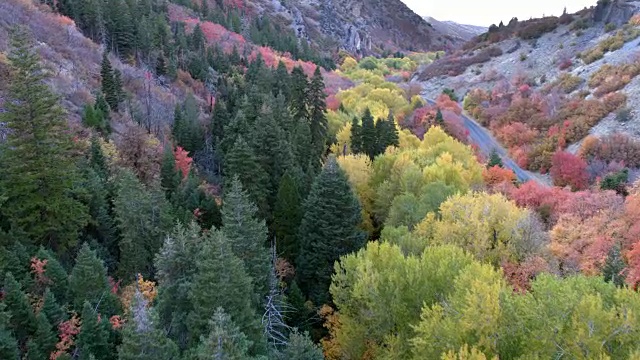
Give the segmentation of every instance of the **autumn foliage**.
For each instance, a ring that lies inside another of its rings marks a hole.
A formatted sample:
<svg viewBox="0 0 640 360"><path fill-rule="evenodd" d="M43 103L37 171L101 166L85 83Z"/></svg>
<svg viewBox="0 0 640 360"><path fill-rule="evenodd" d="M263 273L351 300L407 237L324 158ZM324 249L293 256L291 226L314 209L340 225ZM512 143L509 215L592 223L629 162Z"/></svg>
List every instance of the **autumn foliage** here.
<svg viewBox="0 0 640 360"><path fill-rule="evenodd" d="M185 180L188 177L193 159L187 155L190 153L181 147L177 146L174 153L175 159L176 169L179 170Z"/></svg>
<svg viewBox="0 0 640 360"><path fill-rule="evenodd" d="M555 185L560 187L569 186L575 191L584 189L588 184L587 164L584 160L574 155L567 152L559 152L554 153L552 160L552 165L550 172Z"/></svg>

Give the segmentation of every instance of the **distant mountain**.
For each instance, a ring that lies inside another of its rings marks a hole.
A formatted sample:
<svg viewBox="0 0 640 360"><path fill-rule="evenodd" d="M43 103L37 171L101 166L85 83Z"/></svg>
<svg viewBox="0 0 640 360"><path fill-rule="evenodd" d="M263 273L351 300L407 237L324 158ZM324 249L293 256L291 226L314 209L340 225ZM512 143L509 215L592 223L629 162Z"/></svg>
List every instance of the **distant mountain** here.
<svg viewBox="0 0 640 360"><path fill-rule="evenodd" d="M291 0L287 1L265 0L250 0L246 2L249 11L257 15L267 17L293 29L299 38L304 38L324 49L333 51L337 48L344 49L351 53L370 54L379 54L387 50L416 51L439 50L449 48L460 44L460 40L442 33L416 14L400 0Z"/></svg>
<svg viewBox="0 0 640 360"><path fill-rule="evenodd" d="M424 19L437 32L465 42L470 40L474 37L488 31L488 28L479 26L461 24L451 21L440 21L427 15Z"/></svg>

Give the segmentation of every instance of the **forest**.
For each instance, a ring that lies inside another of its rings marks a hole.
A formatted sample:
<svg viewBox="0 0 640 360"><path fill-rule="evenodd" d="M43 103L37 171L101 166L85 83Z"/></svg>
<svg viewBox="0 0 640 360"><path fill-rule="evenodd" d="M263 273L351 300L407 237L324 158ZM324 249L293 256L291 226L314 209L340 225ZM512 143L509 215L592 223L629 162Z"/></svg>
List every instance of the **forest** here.
<svg viewBox="0 0 640 360"><path fill-rule="evenodd" d="M439 58L443 53L395 53L361 58L344 53L328 54L286 32L279 24L247 15L239 1L90 0L22 1L26 10L59 24L73 24L92 42L97 82L85 102L69 101L51 68L50 53L39 47L37 27L12 26L7 53L1 53L0 152L0 359L56 360L355 359L640 359L640 185L629 183L629 167L638 160L637 143L614 137L586 140L577 156L557 145L577 129L543 115L544 94L535 95L518 82L486 92L475 91L465 96L463 107L491 126L530 169L547 168L555 186L535 182L519 183L497 154L484 157L470 141L460 119L463 110L454 91L446 88L434 104L427 104L412 76L418 68ZM603 89L603 98L566 105L564 118L596 116L617 101ZM550 136L544 137L509 117L526 117L543 122ZM612 79L594 80L594 88Z"/></svg>

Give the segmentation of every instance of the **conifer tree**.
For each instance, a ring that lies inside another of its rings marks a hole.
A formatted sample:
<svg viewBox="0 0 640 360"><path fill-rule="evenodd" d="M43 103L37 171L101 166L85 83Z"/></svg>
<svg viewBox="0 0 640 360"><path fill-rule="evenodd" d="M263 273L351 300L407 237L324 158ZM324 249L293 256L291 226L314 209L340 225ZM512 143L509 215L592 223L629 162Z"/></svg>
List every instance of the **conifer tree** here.
<svg viewBox="0 0 640 360"><path fill-rule="evenodd" d="M356 116L352 119L351 130L350 140L351 146L351 152L355 154L363 153L362 134L362 128L359 120Z"/></svg>
<svg viewBox="0 0 640 360"><path fill-rule="evenodd" d="M362 123L360 133L361 142L362 146L362 151L367 155L373 160L377 153L378 142L377 139L378 139L374 122L374 119L369 109L367 107L362 118Z"/></svg>
<svg viewBox="0 0 640 360"><path fill-rule="evenodd" d="M309 145L311 142L311 134L309 124L305 121L300 121L296 124L295 131L293 138L293 150L298 164L300 168L305 169L308 167L311 157L311 148Z"/></svg>
<svg viewBox="0 0 640 360"><path fill-rule="evenodd" d="M193 308L189 316L189 327L193 342L198 341L201 336L206 334L209 327L209 320L212 313L219 307L225 308L241 330L253 341L259 341L262 335L252 299L255 297L251 279L245 270L244 262L234 254L231 248L231 242L222 232L215 230L208 233L205 238L201 250L196 259L196 270L190 291L190 298Z"/></svg>
<svg viewBox="0 0 640 360"><path fill-rule="evenodd" d="M442 125L444 124L444 120L443 115L440 109L438 109L436 115L435 120L438 125Z"/></svg>
<svg viewBox="0 0 640 360"><path fill-rule="evenodd" d="M170 207L164 195L155 189L147 189L131 171L123 171L117 181L117 188L114 203L114 210L117 224L120 234L119 244L120 256L118 271L121 279L131 279L140 273L145 277L151 277L153 273L153 258L162 245L162 239L167 231L171 228L173 220Z"/></svg>
<svg viewBox="0 0 640 360"><path fill-rule="evenodd" d="M99 140L97 136L92 136L91 140L89 152L89 165L95 172L103 181L107 181L109 177L109 170L106 158L101 148Z"/></svg>
<svg viewBox="0 0 640 360"><path fill-rule="evenodd" d="M623 287L625 279L623 273L627 266L625 262L622 254L621 247L619 243L615 243L612 247L609 252L602 270L603 276L605 281L610 282L614 284L619 287Z"/></svg>
<svg viewBox="0 0 640 360"><path fill-rule="evenodd" d="M280 61L276 70L274 78L273 87L273 95L277 96L282 93L286 100L290 99L290 76L285 64L283 61Z"/></svg>
<svg viewBox="0 0 640 360"><path fill-rule="evenodd" d="M106 320L97 313L89 302L85 302L82 308L81 316L82 324L81 329L77 337L78 359L85 360L89 360L93 358L96 360L105 360L110 359L114 351L112 344L109 343L109 335L107 325L105 324Z"/></svg>
<svg viewBox="0 0 640 360"><path fill-rule="evenodd" d="M291 171L287 171L282 178L280 183L274 210L274 228L276 236L277 246L279 254L290 261L295 261L298 253L298 243L297 238L298 230L302 217L302 202L298 188L292 175Z"/></svg>
<svg viewBox="0 0 640 360"><path fill-rule="evenodd" d="M326 150L328 126L328 122L325 114L326 110L326 97L324 81L319 66L317 66L308 88L307 95L307 106L309 114L310 127L312 138L312 144L317 161L318 169L321 165L321 159Z"/></svg>
<svg viewBox="0 0 640 360"><path fill-rule="evenodd" d="M249 352L252 343L240 329L222 307L218 307L209 322L210 331L206 337L202 336L200 344L197 349L197 360L221 359L230 360L240 360L251 359Z"/></svg>
<svg viewBox="0 0 640 360"><path fill-rule="evenodd" d="M392 146L399 146L399 137L398 130L396 126L393 114L390 112L388 117L386 121L380 118L376 124L376 128L378 147L376 155L385 153L387 147Z"/></svg>
<svg viewBox="0 0 640 360"><path fill-rule="evenodd" d="M69 277L69 291L72 305L76 309L81 309L86 301L94 308L98 307L101 314L108 316L115 314L117 310L117 299L111 292L111 288L107 277L106 270L102 262L97 256L95 251L91 250L88 244L84 243L81 247L76 258L76 262Z"/></svg>
<svg viewBox="0 0 640 360"><path fill-rule="evenodd" d="M48 288L46 288L43 297L43 303L41 311L45 314L53 326L56 327L63 321L66 320L65 311L61 308L56 299L53 292Z"/></svg>
<svg viewBox="0 0 640 360"><path fill-rule="evenodd" d="M249 194L251 199L258 207L261 217L267 218L269 213L269 205L268 201L269 189L268 184L269 180L268 175L262 167L256 157L252 149L243 138L242 136L238 136L235 144L226 156L225 159L227 179L232 180L237 177L243 187Z"/></svg>
<svg viewBox="0 0 640 360"><path fill-rule="evenodd" d="M344 171L340 168L335 159L330 159L314 182L310 193L304 205L304 213L299 231L300 250L297 262L297 273L302 289L317 306L329 302L329 286L334 262L338 260L340 256L355 251L364 245L367 236L358 228L362 220L360 203L353 193L349 182Z"/></svg>
<svg viewBox="0 0 640 360"><path fill-rule="evenodd" d="M18 349L18 345L16 340L13 335L10 329L10 314L6 310L6 305L4 302L0 302L0 358L2 359L15 360L19 359Z"/></svg>
<svg viewBox="0 0 640 360"><path fill-rule="evenodd" d="M257 206L251 201L249 194L243 188L239 180L234 177L225 195L222 210L222 218L223 224L222 231L228 240L235 255L243 261L246 272L252 279L253 288L257 296L252 297L254 304L259 304L267 291L267 278L269 271L269 253L266 247L268 236L268 231L265 221L259 218Z"/></svg>
<svg viewBox="0 0 640 360"><path fill-rule="evenodd" d="M290 89L291 93L289 102L294 119L298 121L305 121L308 117L308 113L306 105L308 97L307 95L308 83L308 79L302 68L298 66L292 70L290 83L291 85Z"/></svg>
<svg viewBox="0 0 640 360"><path fill-rule="evenodd" d="M249 127L247 123L244 111L240 110L236 113L234 118L224 127L224 136L221 140L220 146L225 158L225 161L231 150L234 146L239 136L246 136L249 131Z"/></svg>
<svg viewBox="0 0 640 360"><path fill-rule="evenodd" d="M86 207L75 198L72 190L77 174L73 152L73 143L69 134L64 112L60 106L57 98L45 83L47 74L39 63L40 60L25 31L20 29L13 33L11 41L11 51L8 56L12 72L10 84L4 104L6 111L0 114L0 123L4 123L8 131L6 140L0 147L0 186L4 191L5 200L0 210L0 215L17 231L22 231L37 244L45 244L60 251L74 245L79 231L86 223L88 219Z"/></svg>
<svg viewBox="0 0 640 360"><path fill-rule="evenodd" d="M172 194L176 191L181 181L181 177L176 167L175 155L172 146L168 144L165 147L162 160L161 167L161 187L166 192L167 198L171 198Z"/></svg>
<svg viewBox="0 0 640 360"><path fill-rule="evenodd" d="M301 333L295 330L290 333L287 345L283 351L279 353L276 357L277 360L286 360L290 359L303 360L323 360L324 358L321 348L310 339L308 333Z"/></svg>
<svg viewBox="0 0 640 360"><path fill-rule="evenodd" d="M503 163L501 158L496 149L493 149L490 155L489 161L487 165L488 168L495 167L493 166L503 167Z"/></svg>
<svg viewBox="0 0 640 360"><path fill-rule="evenodd" d="M9 325L12 330L15 337L20 344L25 344L27 340L36 330L36 319L26 294L21 290L20 285L10 272L5 275L4 288L4 296L3 301L10 313Z"/></svg>
<svg viewBox="0 0 640 360"><path fill-rule="evenodd" d="M155 260L155 264L159 287L158 293L157 308L162 326L168 330L168 336L175 340L180 349L185 349L190 339L190 334L187 322L187 316L192 310L191 302L189 298L189 289L196 271L195 259L200 252L203 241L200 233L202 229L193 221L187 228L179 223L165 239L163 245Z"/></svg>
<svg viewBox="0 0 640 360"><path fill-rule="evenodd" d="M61 301L65 302L68 291L68 274L58 260L56 256L49 251L41 247L36 254L36 258L47 261L44 269L45 271L43 275L49 280L49 288L54 296Z"/></svg>
<svg viewBox="0 0 640 360"><path fill-rule="evenodd" d="M165 332L160 326L157 314L153 308L149 308L148 303L139 291L136 291L130 314L130 319L126 322L123 330L122 343L118 349L118 360L178 360L178 349L175 343L166 336Z"/></svg>
<svg viewBox="0 0 640 360"><path fill-rule="evenodd" d="M111 110L117 112L119 104L118 97L118 89L117 91L114 75L114 71L108 56L108 52L104 51L101 65L101 69L100 73L102 82L101 83L101 91L104 95L104 99L109 106Z"/></svg>
<svg viewBox="0 0 640 360"><path fill-rule="evenodd" d="M215 146L218 147L221 143L225 136L224 130L228 125L230 121L230 115L227 109L226 102L222 99L216 99L212 115L212 121L211 128Z"/></svg>
<svg viewBox="0 0 640 360"><path fill-rule="evenodd" d="M44 359L48 358L50 353L54 350L57 342L57 334L53 331L54 328L44 312L40 311L36 317L36 330L31 340L34 346L30 346L28 351L29 353L29 357L33 359Z"/></svg>

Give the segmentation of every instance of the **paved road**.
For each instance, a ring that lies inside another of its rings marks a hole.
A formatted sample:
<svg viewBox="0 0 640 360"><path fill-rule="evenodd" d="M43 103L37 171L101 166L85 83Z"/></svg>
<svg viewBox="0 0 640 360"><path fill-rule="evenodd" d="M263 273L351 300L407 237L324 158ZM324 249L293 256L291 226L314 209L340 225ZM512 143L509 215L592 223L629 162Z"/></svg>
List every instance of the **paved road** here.
<svg viewBox="0 0 640 360"><path fill-rule="evenodd" d="M533 180L543 185L548 186L548 182L542 176L523 169L516 164L508 155L507 151L500 144L500 143L489 133L490 132L464 113L461 116L464 126L469 132L470 141L475 144L484 155L489 156L494 149L495 149L502 159L503 165L514 171L519 181L524 182ZM429 104L434 105L435 101L425 98L425 99Z"/></svg>

